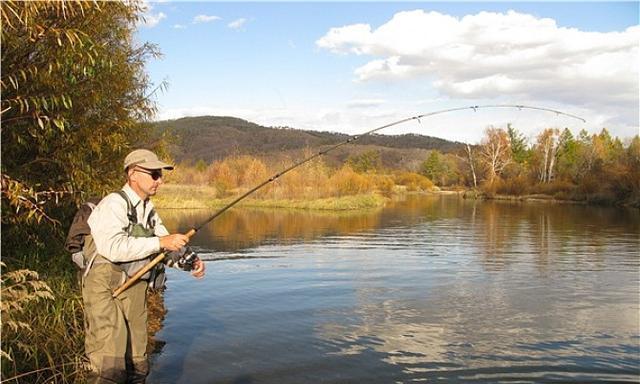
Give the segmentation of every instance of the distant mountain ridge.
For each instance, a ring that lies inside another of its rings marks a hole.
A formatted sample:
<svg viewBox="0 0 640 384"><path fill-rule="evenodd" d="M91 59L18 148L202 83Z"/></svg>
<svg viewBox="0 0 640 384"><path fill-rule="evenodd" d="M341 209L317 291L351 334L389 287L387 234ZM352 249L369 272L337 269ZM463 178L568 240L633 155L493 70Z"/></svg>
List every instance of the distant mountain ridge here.
<svg viewBox="0 0 640 384"><path fill-rule="evenodd" d="M265 127L239 118L223 116L200 116L161 121L152 123L158 135L167 133L176 138L176 143L170 148L174 158L177 162L202 160L208 163L235 154L247 154L261 156L318 148L339 143L348 139L350 135L332 132L307 131L293 128L279 128ZM342 161L352 153L358 153L368 150L380 150L383 162L407 160L407 155L412 158L426 154L426 151L436 149L442 152L450 152L460 150L464 144L428 136L414 134L392 135L371 134L360 138L351 145L343 147L333 155L333 161Z"/></svg>

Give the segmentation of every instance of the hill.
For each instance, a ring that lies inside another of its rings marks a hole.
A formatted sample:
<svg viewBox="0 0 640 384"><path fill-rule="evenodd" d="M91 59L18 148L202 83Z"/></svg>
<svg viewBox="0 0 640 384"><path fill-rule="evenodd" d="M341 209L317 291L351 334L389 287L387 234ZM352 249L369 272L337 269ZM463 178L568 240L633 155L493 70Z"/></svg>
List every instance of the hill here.
<svg viewBox="0 0 640 384"><path fill-rule="evenodd" d="M171 149L172 155L177 162L202 160L208 163L235 154L247 154L257 156L278 156L282 155L299 156L301 151L307 149L315 150L347 140L350 136L343 133L308 131L298 129L265 127L239 118L215 116L202 116L198 117L189 117L152 123L158 135L167 133L175 139ZM412 168L412 162L423 161L428 150L436 149L442 152L450 152L460 150L463 144L432 137L414 134L392 135L372 134L361 138L352 144L331 152L326 160L330 163L337 163L346 160L350 155L372 150L378 151L384 165L396 167L400 166Z"/></svg>

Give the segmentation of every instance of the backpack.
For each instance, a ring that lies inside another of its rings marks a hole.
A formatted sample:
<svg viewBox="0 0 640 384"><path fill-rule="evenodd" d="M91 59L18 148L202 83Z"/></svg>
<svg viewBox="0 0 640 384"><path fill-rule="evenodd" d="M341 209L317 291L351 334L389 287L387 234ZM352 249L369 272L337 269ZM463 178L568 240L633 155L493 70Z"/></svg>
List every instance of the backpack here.
<svg viewBox="0 0 640 384"><path fill-rule="evenodd" d="M81 205L75 215L69 229L65 243L65 249L71 253L72 261L83 271L86 267L86 263L84 259L83 249L85 244L85 237L91 233L90 228L87 222L89 217L101 199L99 198L91 198Z"/></svg>

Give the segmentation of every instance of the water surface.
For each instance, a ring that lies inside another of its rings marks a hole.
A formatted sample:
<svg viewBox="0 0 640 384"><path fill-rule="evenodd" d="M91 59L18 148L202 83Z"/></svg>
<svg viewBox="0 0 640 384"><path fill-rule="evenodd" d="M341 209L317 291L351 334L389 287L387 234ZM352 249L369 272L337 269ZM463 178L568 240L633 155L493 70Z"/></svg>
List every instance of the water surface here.
<svg viewBox="0 0 640 384"><path fill-rule="evenodd" d="M453 196L410 196L385 208L353 214L317 213L301 211L237 209L226 213L198 233L192 243L207 261L207 277L199 282L179 271L171 271L165 298L168 315L157 337L167 343L153 359L149 383L326 383L485 382L640 382L639 286L640 282L640 215L638 210L551 204L466 201ZM185 231L205 218L210 212L164 210L161 214L170 229Z"/></svg>

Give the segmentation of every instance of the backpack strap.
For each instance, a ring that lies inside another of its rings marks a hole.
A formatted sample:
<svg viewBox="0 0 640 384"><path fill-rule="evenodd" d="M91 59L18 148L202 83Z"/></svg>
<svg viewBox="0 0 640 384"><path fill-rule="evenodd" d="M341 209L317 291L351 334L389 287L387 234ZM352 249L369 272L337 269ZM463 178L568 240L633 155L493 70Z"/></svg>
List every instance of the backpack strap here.
<svg viewBox="0 0 640 384"><path fill-rule="evenodd" d="M155 230L155 225L154 216L156 215L155 208L152 208L150 212L149 213L147 220L147 227L150 228L154 228Z"/></svg>
<svg viewBox="0 0 640 384"><path fill-rule="evenodd" d="M122 190L118 190L117 193L124 199L127 204L128 209L127 210L127 214L129 221L130 225L134 225L137 224L137 213L135 208L128 197L126 193Z"/></svg>

